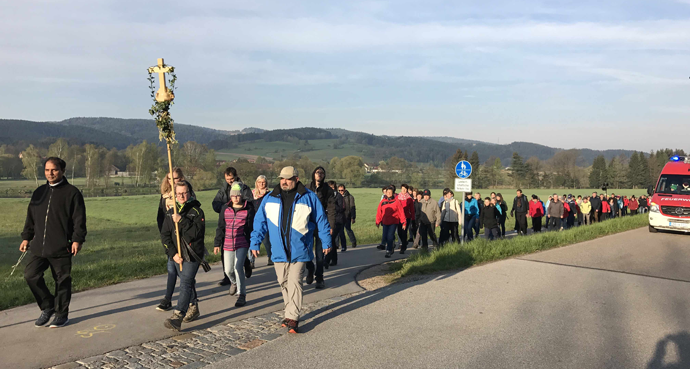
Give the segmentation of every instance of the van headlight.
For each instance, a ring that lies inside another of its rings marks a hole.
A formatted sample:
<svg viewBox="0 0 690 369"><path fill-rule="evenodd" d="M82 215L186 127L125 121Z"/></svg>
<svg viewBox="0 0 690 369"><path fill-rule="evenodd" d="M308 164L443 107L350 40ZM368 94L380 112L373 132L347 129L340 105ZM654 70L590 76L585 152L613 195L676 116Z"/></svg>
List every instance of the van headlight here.
<svg viewBox="0 0 690 369"><path fill-rule="evenodd" d="M657 204L653 203L652 202L649 211L655 213L659 213L659 208Z"/></svg>

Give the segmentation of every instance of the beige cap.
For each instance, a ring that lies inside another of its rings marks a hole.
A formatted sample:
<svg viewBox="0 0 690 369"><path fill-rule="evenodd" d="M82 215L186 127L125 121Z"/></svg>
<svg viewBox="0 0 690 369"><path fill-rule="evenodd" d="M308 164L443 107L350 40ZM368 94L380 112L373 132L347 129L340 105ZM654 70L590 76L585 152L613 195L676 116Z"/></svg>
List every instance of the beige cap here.
<svg viewBox="0 0 690 369"><path fill-rule="evenodd" d="M279 175L279 178L286 179L288 179L294 177L298 177L298 172L295 168L291 166L287 166L282 169Z"/></svg>

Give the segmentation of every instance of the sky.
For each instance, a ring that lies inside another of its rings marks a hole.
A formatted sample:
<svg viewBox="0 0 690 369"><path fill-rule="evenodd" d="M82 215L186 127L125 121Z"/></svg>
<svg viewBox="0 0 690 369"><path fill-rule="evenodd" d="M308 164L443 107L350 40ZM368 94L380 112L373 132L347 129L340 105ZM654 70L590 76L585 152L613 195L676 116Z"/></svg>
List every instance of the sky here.
<svg viewBox="0 0 690 369"><path fill-rule="evenodd" d="M339 128L376 134L416 136L447 136L501 143L528 141L561 148L628 149L647 151L664 147L689 149L690 125L690 0L524 1L358 1L267 0L179 1L62 1L0 0L0 118L55 121L78 116L147 118L150 101L146 69L161 57L176 68L178 78L175 104L170 112L177 122L227 130L255 127L266 129L305 127Z"/></svg>

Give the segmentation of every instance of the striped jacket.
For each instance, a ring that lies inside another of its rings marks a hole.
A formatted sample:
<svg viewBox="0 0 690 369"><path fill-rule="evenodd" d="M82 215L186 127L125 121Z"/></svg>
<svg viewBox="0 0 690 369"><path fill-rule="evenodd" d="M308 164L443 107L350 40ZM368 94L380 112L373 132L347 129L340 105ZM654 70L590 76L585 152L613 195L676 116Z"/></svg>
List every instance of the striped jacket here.
<svg viewBox="0 0 690 369"><path fill-rule="evenodd" d="M248 248L251 234L253 227L253 221L255 213L252 202L245 201L243 207L239 210L235 210L230 203L222 205L219 217L218 224L214 241L214 247L222 247L224 251L235 251L241 248Z"/></svg>

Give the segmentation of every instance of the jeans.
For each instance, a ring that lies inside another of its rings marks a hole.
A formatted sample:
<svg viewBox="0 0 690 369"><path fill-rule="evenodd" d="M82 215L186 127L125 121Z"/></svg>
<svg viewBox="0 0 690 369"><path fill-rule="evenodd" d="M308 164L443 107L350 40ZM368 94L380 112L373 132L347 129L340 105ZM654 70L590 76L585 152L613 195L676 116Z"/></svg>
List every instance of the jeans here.
<svg viewBox="0 0 690 369"><path fill-rule="evenodd" d="M474 219L474 223L473 228L475 231L475 237L478 237L480 233L480 221L478 217Z"/></svg>
<svg viewBox="0 0 690 369"><path fill-rule="evenodd" d="M470 241L474 238L473 235L473 230L475 222L475 219L473 218L466 217L466 220L464 226L464 236L468 239L466 240Z"/></svg>
<svg viewBox="0 0 690 369"><path fill-rule="evenodd" d="M41 310L54 309L57 316L64 317L68 315L71 298L71 289L72 285L71 270L71 256L55 258L46 258L34 255L30 250L24 273L24 277ZM55 295L52 294L46 285L44 277L44 271L50 268L55 284Z"/></svg>
<svg viewBox="0 0 690 369"><path fill-rule="evenodd" d="M240 295L246 295L246 288L244 268L244 262L247 258L249 248L240 248L235 251L225 251L223 256L224 258L224 271L232 283L237 285L238 289Z"/></svg>
<svg viewBox="0 0 690 369"><path fill-rule="evenodd" d="M352 219L348 217L345 220L344 226L339 235L343 249L346 249L346 243L345 232L347 232L347 236L349 237L350 242L353 247L356 247L357 243L357 241L354 232L353 232L351 227L352 223Z"/></svg>
<svg viewBox="0 0 690 369"><path fill-rule="evenodd" d="M199 266L199 262L193 262L183 261L182 270L179 269L181 265L174 263L180 278L180 290L177 303L177 310L181 312L183 315L187 312L189 304L192 303L196 304L198 300L197 294L195 286L196 282L195 279Z"/></svg>
<svg viewBox="0 0 690 369"><path fill-rule="evenodd" d="M310 272L314 272L315 278L317 282L323 281L323 275L324 255L321 241L316 230L314 232L315 235L314 248L315 257L313 262L306 263L306 267ZM332 248L335 248L335 245L332 245Z"/></svg>
<svg viewBox="0 0 690 369"><path fill-rule="evenodd" d="M488 229L490 228L485 228L485 238L488 240L495 240L499 238L500 231L499 228L494 228Z"/></svg>
<svg viewBox="0 0 690 369"><path fill-rule="evenodd" d="M398 224L392 224L390 225L383 225L383 234L384 240L386 244L386 248L387 252L392 253L394 249L395 237L395 232L398 226Z"/></svg>
<svg viewBox="0 0 690 369"><path fill-rule="evenodd" d="M177 280L178 275L177 271L176 264L172 259L169 259L167 263L167 283L165 297L164 297L166 301L171 301L174 291Z"/></svg>

